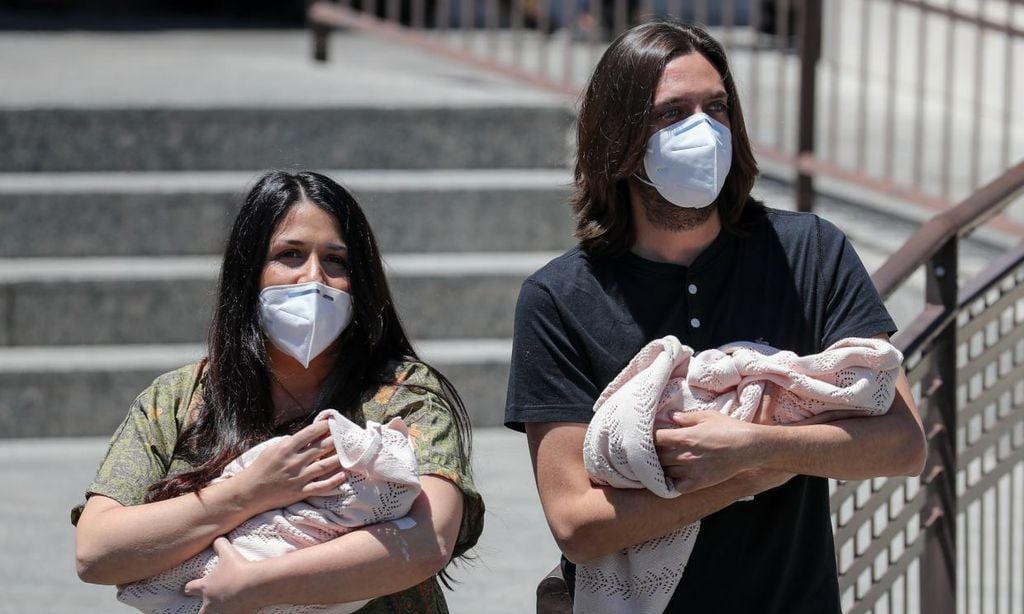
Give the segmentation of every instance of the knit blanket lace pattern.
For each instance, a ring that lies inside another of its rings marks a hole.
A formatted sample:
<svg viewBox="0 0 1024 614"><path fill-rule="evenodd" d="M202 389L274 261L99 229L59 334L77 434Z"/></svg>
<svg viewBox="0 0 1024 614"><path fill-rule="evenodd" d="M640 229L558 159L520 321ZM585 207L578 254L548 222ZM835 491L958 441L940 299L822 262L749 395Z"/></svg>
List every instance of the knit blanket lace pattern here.
<svg viewBox="0 0 1024 614"><path fill-rule="evenodd" d="M837 417L874 416L886 413L895 397L895 382L904 357L890 343L875 339L845 338L817 354L801 356L757 343L739 342L697 353L670 335L647 344L603 391L593 408L595 413L586 433L583 452L586 469L595 484L634 489L645 488L663 498L679 497L672 479L665 474L654 445L654 429L672 427L671 413L715 410L737 419L765 424L790 424L838 410ZM677 586L698 537L699 521L652 540L577 566L574 613L663 613Z"/></svg>
<svg viewBox="0 0 1024 614"><path fill-rule="evenodd" d="M363 429L334 410L329 409L319 413L315 420L327 420L340 463L349 476L336 495L311 497L286 507L261 513L244 522L225 536L247 561L261 560L325 542L360 527L404 517L421 491L417 470L418 465L405 423L398 417L383 425L370 420ZM183 594L183 588L189 581L205 576L217 565L218 558L211 547L179 565L150 578L118 587L117 599L143 612L165 614L198 613L202 600ZM259 614L346 614L357 610L369 601L363 600L349 603L316 605L282 605L261 609ZM265 450L284 438L278 437L263 442L245 452L229 464L215 481L226 480L244 470Z"/></svg>

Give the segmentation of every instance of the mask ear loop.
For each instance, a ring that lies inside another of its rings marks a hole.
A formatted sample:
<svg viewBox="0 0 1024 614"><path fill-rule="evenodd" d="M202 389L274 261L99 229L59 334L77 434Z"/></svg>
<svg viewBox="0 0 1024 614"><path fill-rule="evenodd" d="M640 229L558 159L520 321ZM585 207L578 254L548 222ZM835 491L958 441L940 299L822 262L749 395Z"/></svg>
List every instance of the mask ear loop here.
<svg viewBox="0 0 1024 614"><path fill-rule="evenodd" d="M658 190L660 186L651 182L634 172L631 176L636 179L645 184Z"/></svg>

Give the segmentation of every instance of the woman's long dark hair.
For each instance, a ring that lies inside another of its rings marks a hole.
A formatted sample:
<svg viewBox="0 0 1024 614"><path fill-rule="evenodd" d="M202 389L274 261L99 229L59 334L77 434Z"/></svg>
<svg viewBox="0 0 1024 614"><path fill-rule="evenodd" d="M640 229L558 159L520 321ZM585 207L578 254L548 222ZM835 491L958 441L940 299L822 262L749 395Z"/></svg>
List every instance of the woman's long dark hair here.
<svg viewBox="0 0 1024 614"><path fill-rule="evenodd" d="M386 367L390 361L417 358L395 310L374 236L358 203L349 192L328 177L317 173L272 171L263 175L246 196L229 236L220 275L218 298L209 332L207 364L203 376L202 394L196 419L183 430L174 453L196 469L154 483L147 495L146 502L166 499L200 489L218 476L230 461L249 448L273 436L295 431L306 425L313 415L276 426L271 397L272 380L258 308L260 281L272 232L292 206L305 201L321 208L336 218L348 251L348 261L354 317L337 344L343 358L335 361L312 411L330 407L351 414L368 394L391 382ZM432 369L442 386L440 391L452 408L464 455L469 458L471 439L470 421L459 395L444 376Z"/></svg>
<svg viewBox="0 0 1024 614"><path fill-rule="evenodd" d="M584 250L593 256L612 255L628 250L635 239L629 199L629 181L642 167L655 91L666 65L677 57L696 52L705 57L721 76L727 96L733 156L730 172L716 202L723 228L731 232L742 231L745 209L753 202L750 195L758 171L747 133L737 90L722 46L699 27L670 20L661 20L639 25L620 35L603 54L582 96L577 122L577 159L575 167L575 191L570 201L577 218L576 236Z"/></svg>

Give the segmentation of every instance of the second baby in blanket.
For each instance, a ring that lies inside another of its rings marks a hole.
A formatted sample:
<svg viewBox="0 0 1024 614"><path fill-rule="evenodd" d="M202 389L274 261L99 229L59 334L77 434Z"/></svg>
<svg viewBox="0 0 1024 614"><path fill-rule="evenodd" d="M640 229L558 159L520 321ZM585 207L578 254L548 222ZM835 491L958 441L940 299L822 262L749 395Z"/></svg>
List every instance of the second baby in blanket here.
<svg viewBox="0 0 1024 614"><path fill-rule="evenodd" d="M584 443L584 463L593 482L618 488L645 488L666 499L679 496L674 480L664 473L654 442L654 430L676 426L671 417L674 412L716 411L744 421L781 424L886 414L895 397L895 384L902 362L902 354L890 343L876 339L848 338L837 342L819 354L803 356L755 343L736 343L698 353L671 336L652 341L640 351L598 397ZM688 525L659 538L577 566L574 608L576 612L662 612L675 590L697 538L700 522Z"/></svg>
<svg viewBox="0 0 1024 614"><path fill-rule="evenodd" d="M348 474L348 480L338 488L338 495L311 497L281 509L269 510L251 518L227 534L227 538L243 557L250 561L280 556L292 551L325 542L360 527L401 518L407 515L421 489L417 471L418 465L405 423L398 417L383 425L369 420L365 428L358 426L334 410L324 410L315 419L329 421L330 432L341 466ZM148 614L199 612L201 599L183 594L184 586L190 581L206 575L217 565L218 558L212 549L207 549L181 564L150 578L119 587L117 599ZM260 613L288 612L294 614L310 612L345 614L356 611L368 601L359 601L339 604L264 608ZM248 450L227 466L216 481L229 479L250 465L263 451L279 442L283 438L272 438Z"/></svg>

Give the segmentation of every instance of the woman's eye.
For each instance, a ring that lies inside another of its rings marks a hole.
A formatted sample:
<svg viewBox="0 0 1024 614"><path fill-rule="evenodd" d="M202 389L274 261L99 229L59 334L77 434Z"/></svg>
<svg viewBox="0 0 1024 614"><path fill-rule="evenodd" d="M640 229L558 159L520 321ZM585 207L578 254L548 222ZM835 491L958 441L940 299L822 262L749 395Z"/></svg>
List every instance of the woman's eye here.
<svg viewBox="0 0 1024 614"><path fill-rule="evenodd" d="M339 256L331 256L325 259L325 264L332 267L335 269L344 270L348 269L347 261L343 257Z"/></svg>

